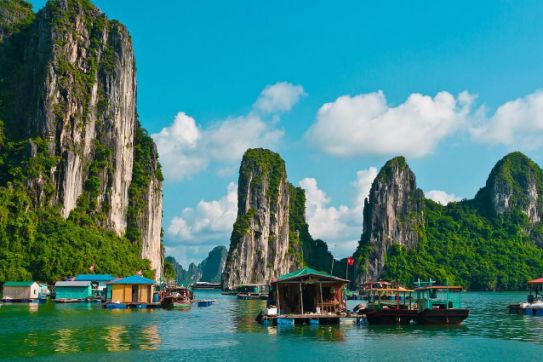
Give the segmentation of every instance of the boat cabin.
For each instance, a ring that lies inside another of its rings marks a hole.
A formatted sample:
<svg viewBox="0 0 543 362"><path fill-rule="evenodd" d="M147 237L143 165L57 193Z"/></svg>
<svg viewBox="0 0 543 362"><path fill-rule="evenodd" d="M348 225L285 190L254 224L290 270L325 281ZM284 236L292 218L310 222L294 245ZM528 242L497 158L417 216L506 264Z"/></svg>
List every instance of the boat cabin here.
<svg viewBox="0 0 543 362"><path fill-rule="evenodd" d="M529 288L528 303L543 302L543 278L539 278L528 281Z"/></svg>
<svg viewBox="0 0 543 362"><path fill-rule="evenodd" d="M245 284L247 285L242 285L238 287L238 293L253 293L257 294L262 293L267 293L267 289L266 286L263 286L255 284Z"/></svg>
<svg viewBox="0 0 543 362"><path fill-rule="evenodd" d="M282 276L271 282L270 296L269 294L268 305L274 305L277 309L279 315L302 315L306 314L319 315L330 315L343 313L346 309L343 291L349 281L345 279L339 278L325 272L318 271L311 268L307 267Z"/></svg>
<svg viewBox="0 0 543 362"><path fill-rule="evenodd" d="M31 281L6 281L3 286L3 294L2 298L6 301L22 301L35 299L39 299L40 290L40 286L37 282Z"/></svg>
<svg viewBox="0 0 543 362"><path fill-rule="evenodd" d="M435 285L433 280L428 282L415 282L416 287L415 289L417 305L419 311L425 310L448 309L460 309L462 305L462 296L463 286Z"/></svg>
<svg viewBox="0 0 543 362"><path fill-rule="evenodd" d="M112 303L129 304L147 304L152 302L155 281L139 275L135 275L128 277L114 280L108 283L108 302Z"/></svg>
<svg viewBox="0 0 543 362"><path fill-rule="evenodd" d="M55 283L55 301L76 300L84 300L89 299L93 297L91 282L89 281L59 281Z"/></svg>

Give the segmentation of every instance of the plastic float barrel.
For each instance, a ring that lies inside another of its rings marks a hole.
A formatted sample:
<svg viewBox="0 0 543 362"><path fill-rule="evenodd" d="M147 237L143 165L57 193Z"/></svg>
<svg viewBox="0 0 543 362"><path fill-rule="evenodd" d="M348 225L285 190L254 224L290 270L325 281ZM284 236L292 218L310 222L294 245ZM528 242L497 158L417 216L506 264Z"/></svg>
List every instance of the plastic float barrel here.
<svg viewBox="0 0 543 362"><path fill-rule="evenodd" d="M153 295L153 302L159 302L159 294L155 292Z"/></svg>
<svg viewBox="0 0 543 362"><path fill-rule="evenodd" d="M294 319L290 318L277 318L276 321L277 321L277 325L280 326L288 327L289 326L294 326Z"/></svg>

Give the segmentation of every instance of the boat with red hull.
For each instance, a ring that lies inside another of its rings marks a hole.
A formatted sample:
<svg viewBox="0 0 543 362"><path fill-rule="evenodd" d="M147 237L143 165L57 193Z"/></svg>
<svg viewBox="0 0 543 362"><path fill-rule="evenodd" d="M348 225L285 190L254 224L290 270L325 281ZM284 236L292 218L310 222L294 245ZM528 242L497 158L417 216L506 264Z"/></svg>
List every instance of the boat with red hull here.
<svg viewBox="0 0 543 362"><path fill-rule="evenodd" d="M449 325L462 323L469 315L469 310L462 307L461 297L463 290L463 286L449 286L448 283L445 285L434 285L434 281L430 280L429 282L418 282L414 284L418 287L415 289L418 314L416 320L418 324L445 324Z"/></svg>

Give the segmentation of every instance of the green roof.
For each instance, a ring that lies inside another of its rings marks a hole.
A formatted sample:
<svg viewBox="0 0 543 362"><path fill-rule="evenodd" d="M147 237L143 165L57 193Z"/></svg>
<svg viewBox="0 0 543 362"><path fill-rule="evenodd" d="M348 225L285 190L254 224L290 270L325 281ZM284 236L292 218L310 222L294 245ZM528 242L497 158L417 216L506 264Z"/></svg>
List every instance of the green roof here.
<svg viewBox="0 0 543 362"><path fill-rule="evenodd" d="M339 281L348 282L348 280L340 278L325 272L316 270L310 267L306 267L295 271L281 276L277 278L277 281L282 281L299 278L300 277L313 275L318 276L324 277L328 279L331 279Z"/></svg>
<svg viewBox="0 0 543 362"><path fill-rule="evenodd" d="M6 287L29 287L36 282L32 281L6 281L3 286Z"/></svg>

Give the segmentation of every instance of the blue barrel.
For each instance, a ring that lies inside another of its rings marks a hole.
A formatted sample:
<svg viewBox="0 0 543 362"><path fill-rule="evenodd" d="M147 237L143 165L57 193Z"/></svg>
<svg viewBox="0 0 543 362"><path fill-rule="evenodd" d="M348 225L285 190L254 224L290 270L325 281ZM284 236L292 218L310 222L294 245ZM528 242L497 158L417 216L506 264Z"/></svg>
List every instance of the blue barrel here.
<svg viewBox="0 0 543 362"><path fill-rule="evenodd" d="M155 292L153 295L153 302L159 302L159 297L158 293Z"/></svg>

